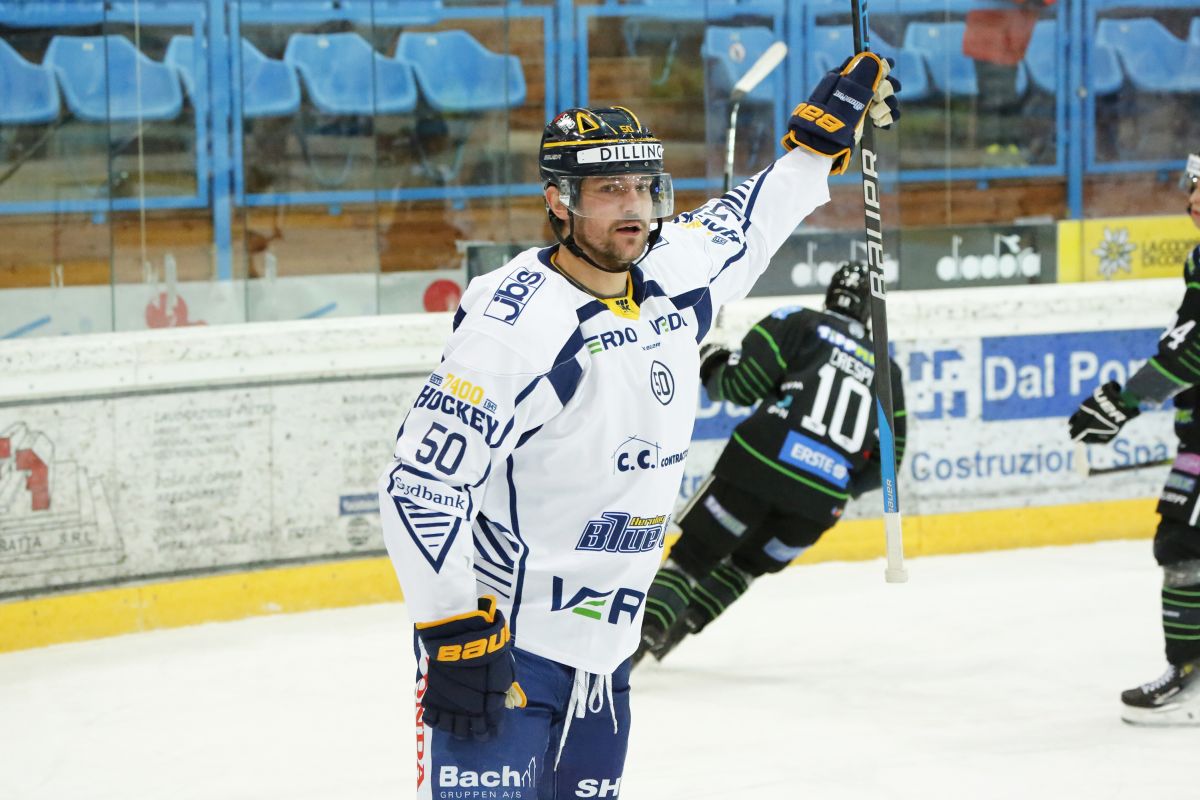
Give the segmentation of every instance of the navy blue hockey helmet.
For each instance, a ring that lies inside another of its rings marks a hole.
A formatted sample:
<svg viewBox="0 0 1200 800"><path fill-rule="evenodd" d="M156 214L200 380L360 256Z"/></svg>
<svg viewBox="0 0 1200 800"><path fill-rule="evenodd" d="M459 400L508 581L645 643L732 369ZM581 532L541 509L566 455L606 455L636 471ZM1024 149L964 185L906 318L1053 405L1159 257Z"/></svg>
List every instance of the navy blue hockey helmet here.
<svg viewBox="0 0 1200 800"><path fill-rule="evenodd" d="M851 318L865 325L870 317L870 276L868 267L861 263L844 262L832 277L826 292L825 303L826 309Z"/></svg>

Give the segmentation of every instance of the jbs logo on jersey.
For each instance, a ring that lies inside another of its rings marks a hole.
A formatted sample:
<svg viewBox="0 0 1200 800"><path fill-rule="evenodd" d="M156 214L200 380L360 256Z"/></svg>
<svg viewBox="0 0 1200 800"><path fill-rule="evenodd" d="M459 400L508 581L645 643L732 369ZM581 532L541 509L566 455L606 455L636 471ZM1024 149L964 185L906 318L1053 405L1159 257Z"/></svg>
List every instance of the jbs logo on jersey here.
<svg viewBox="0 0 1200 800"><path fill-rule="evenodd" d="M459 419L463 424L481 433L489 444L495 444L499 435L500 425L497 418L483 409L491 405L491 410L495 410L495 404L488 400L484 399L484 408L477 407L468 400L462 400L443 390L428 384L422 387L414 404L415 409L428 408Z"/></svg>
<svg viewBox="0 0 1200 800"><path fill-rule="evenodd" d="M590 354L595 355L610 349L617 348L629 343L638 342L637 332L631 327L624 328L605 332L587 337L584 340Z"/></svg>
<svg viewBox="0 0 1200 800"><path fill-rule="evenodd" d="M485 316L513 325L534 294L544 282L545 276L538 272L524 269L517 269L504 280L494 294L492 299L484 312Z"/></svg>
<svg viewBox="0 0 1200 800"><path fill-rule="evenodd" d="M585 779L578 782L575 797L580 798L604 798L608 797L615 798L619 797L620 787L622 778L610 779Z"/></svg>
<svg viewBox="0 0 1200 800"><path fill-rule="evenodd" d="M586 587L579 588L569 600L565 600L565 582L561 577L554 576L552 582L552 611L567 611L594 620L605 620L610 624L618 624L623 614L628 614L630 624L634 621L645 597L644 592L624 587L615 590L599 591Z"/></svg>
<svg viewBox="0 0 1200 800"><path fill-rule="evenodd" d="M623 512L604 512L600 519L588 520L576 548L581 551L600 551L620 553L632 553L644 552L664 547L668 516L662 515L647 518L634 516Z"/></svg>

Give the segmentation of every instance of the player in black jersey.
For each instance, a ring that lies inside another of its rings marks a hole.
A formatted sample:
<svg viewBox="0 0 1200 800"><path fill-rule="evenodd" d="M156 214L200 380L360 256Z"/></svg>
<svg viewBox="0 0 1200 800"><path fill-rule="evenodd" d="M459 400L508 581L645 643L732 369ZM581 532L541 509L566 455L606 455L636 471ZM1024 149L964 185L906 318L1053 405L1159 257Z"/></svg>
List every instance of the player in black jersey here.
<svg viewBox="0 0 1200 800"><path fill-rule="evenodd" d="M660 660L688 634L699 632L745 592L755 577L781 570L838 521L848 500L881 484L876 415L873 399L874 357L869 341L869 272L863 264L844 264L830 281L823 312L800 307L780 308L753 326L736 353L710 345L701 353L701 378L711 398L748 406L761 401L754 413L736 428L710 476L679 519L683 533L657 574L647 597L638 660L648 652ZM895 412L897 459L903 454L906 425L900 370L893 361L891 378Z"/></svg>
<svg viewBox="0 0 1200 800"><path fill-rule="evenodd" d="M1175 432L1179 441L1178 451L1156 510L1161 517L1154 540L1154 556L1163 569L1162 614L1168 668L1160 678L1122 693L1123 719L1132 724L1159 725L1200 725L1200 422L1195 418L1200 399L1200 246L1195 247L1184 262L1185 293L1174 323L1160 338L1157 354L1130 378L1123 389L1115 380L1098 387L1069 419L1070 434L1076 442L1103 444L1113 440L1125 423L1139 414L1139 403L1161 404L1173 396L1175 408ZM1200 154L1191 154L1181 184L1188 195L1188 212L1194 224L1200 229Z"/></svg>

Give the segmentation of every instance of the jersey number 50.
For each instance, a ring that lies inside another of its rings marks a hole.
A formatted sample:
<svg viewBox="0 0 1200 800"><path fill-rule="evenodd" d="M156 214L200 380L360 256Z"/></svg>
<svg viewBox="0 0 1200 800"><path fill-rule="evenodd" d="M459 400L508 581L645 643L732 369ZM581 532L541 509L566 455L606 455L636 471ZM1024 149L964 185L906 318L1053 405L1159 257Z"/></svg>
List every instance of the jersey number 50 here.
<svg viewBox="0 0 1200 800"><path fill-rule="evenodd" d="M446 427L438 423L433 423L421 442L421 446L415 454L416 460L423 464L432 464L441 472L448 475L454 473L462 462L466 448L466 438L458 433L449 433ZM440 442L434 436L446 434Z"/></svg>

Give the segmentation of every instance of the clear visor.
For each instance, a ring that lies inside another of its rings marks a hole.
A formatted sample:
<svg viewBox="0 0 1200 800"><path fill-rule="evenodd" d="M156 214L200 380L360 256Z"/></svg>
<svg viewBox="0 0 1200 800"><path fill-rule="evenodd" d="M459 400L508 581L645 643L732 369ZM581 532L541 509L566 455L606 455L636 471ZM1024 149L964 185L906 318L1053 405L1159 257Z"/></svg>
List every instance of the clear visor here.
<svg viewBox="0 0 1200 800"><path fill-rule="evenodd" d="M1181 176L1179 184L1184 191L1191 193L1200 181L1200 154L1192 154L1188 157L1185 170Z"/></svg>
<svg viewBox="0 0 1200 800"><path fill-rule="evenodd" d="M657 173L578 177L561 177L555 182L563 202L576 216L600 219L651 221L660 218L670 218L673 214L674 197L671 176L665 173Z"/></svg>

